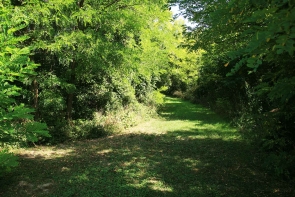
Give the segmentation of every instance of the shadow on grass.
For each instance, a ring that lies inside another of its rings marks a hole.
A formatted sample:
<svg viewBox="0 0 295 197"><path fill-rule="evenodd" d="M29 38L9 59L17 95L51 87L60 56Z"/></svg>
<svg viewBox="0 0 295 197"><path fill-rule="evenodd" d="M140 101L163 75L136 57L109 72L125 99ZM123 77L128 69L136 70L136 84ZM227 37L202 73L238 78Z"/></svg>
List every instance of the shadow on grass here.
<svg viewBox="0 0 295 197"><path fill-rule="evenodd" d="M21 154L20 167L1 181L1 196L83 196L172 196L270 196L295 196L291 186L282 181L275 180L259 170L256 165L254 151L246 144L240 141L226 141L219 139L180 139L159 135L149 135L131 134L111 137L103 139L79 142L63 145L55 150L65 150L66 154L61 156L55 155L48 157L44 155L35 155ZM41 188L50 182L50 188Z"/></svg>
<svg viewBox="0 0 295 197"><path fill-rule="evenodd" d="M226 139L238 138L241 136L238 134L236 134L232 131L226 131L228 132L211 129L192 129L190 130L185 130L187 131L179 130L169 131L167 132L167 136L177 137L181 137L186 138L186 137L191 138L199 138L204 139L208 138L217 139L215 138Z"/></svg>
<svg viewBox="0 0 295 197"><path fill-rule="evenodd" d="M110 197L130 196L134 197L155 196L181 197L236 196L242 197L263 196L295 196L294 183L274 179L259 168L259 156L254 149L242 140L229 138L235 134L230 130L223 129L221 133L218 129L225 125L222 120L210 111L199 106L181 102L177 99L168 98L167 103L163 108L162 115L168 120L178 120L191 121L196 125L214 124L222 126L209 129L201 127L203 129L173 130L161 135L153 134L134 133L117 135L101 139L61 144L56 147L42 147L42 149L35 148L19 153L21 159L19 168L4 177L0 180L0 197L23 196L43 196L68 197L72 196L91 197L105 196Z"/></svg>

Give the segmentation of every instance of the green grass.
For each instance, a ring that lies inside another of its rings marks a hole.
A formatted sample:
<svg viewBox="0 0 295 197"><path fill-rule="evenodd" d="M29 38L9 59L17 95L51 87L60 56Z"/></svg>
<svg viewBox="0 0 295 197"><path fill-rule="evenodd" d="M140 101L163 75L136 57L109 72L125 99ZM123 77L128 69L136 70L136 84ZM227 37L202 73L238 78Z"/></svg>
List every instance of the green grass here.
<svg viewBox="0 0 295 197"><path fill-rule="evenodd" d="M294 187L294 182L279 180L269 175L260 168L259 155L254 147L245 142L234 128L230 127L228 123L206 108L173 98L166 98L166 102L160 113L160 117L141 124L115 135L100 139L75 142L49 147L39 147L18 151L20 158L20 167L0 179L0 197L23 196L45 196L68 197L72 196L91 197L148 196L190 197L195 196L202 197L217 196L295 196Z"/></svg>

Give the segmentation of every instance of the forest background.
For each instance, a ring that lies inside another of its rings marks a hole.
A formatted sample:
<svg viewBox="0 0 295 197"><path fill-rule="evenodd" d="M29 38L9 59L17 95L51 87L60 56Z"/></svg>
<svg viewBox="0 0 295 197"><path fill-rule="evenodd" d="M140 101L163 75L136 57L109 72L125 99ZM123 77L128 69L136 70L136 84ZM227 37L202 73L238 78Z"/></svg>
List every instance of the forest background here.
<svg viewBox="0 0 295 197"><path fill-rule="evenodd" d="M5 171L17 165L17 159L8 151L11 147L37 144L53 144L71 140L97 138L131 126L150 115L155 115L163 100L161 92L191 100L209 107L231 121L244 135L250 141L262 150L270 153L265 158L265 167L275 174L290 178L294 176L295 154L295 103L294 50L295 28L294 24L295 12L294 0L282 0L241 1L233 0L180 0L176 1L156 0L143 1L133 0L79 0L1 0L0 5L0 73L0 139L1 143L0 162L1 170ZM169 7L176 4L181 8L182 14L197 25L185 27L183 22L173 20Z"/></svg>

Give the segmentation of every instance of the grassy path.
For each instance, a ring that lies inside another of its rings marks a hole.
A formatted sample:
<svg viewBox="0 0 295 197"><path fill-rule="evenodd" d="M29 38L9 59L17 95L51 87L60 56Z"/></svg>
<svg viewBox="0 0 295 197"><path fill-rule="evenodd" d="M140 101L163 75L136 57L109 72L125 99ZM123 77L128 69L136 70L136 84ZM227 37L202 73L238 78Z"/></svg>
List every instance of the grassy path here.
<svg viewBox="0 0 295 197"><path fill-rule="evenodd" d="M152 196L187 197L250 196L295 196L293 184L279 180L269 176L258 167L258 155L254 149L242 140L239 134L224 121L207 109L173 98L168 98L159 118L154 119L127 130L120 134L101 139L63 144L53 147L41 147L19 151L21 157L20 168L0 180L0 196L6 197L15 196L45 196L68 197L72 196L91 197L97 197L101 196L110 197L128 196L135 197Z"/></svg>

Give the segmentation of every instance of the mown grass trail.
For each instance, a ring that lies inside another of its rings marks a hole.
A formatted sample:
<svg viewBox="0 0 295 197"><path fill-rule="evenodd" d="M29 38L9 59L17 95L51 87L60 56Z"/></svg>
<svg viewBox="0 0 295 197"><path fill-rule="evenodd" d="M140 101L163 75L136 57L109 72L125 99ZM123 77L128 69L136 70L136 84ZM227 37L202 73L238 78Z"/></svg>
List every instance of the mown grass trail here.
<svg viewBox="0 0 295 197"><path fill-rule="evenodd" d="M17 170L3 178L0 183L0 196L6 197L15 196L45 196L68 197L73 196L90 197L149 196L187 197L230 196L248 197L257 196L295 196L294 189L292 183L276 179L268 175L259 168L259 161L257 151L243 140L237 131L216 115L206 108L173 98L167 98L159 117L125 131L120 134L100 139L69 143L51 147L39 147L20 151L20 166Z"/></svg>

